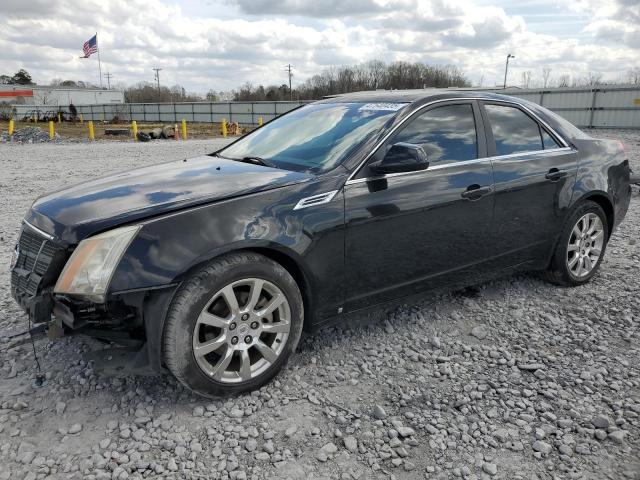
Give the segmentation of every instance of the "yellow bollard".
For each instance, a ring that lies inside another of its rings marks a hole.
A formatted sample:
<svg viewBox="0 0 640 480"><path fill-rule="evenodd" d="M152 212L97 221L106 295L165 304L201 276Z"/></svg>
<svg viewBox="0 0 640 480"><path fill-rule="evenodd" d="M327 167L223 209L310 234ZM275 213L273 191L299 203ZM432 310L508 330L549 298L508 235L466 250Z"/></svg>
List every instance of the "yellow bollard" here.
<svg viewBox="0 0 640 480"><path fill-rule="evenodd" d="M10 136L13 135L15 126L14 121L13 119L10 119L9 124L9 134Z"/></svg>
<svg viewBox="0 0 640 480"><path fill-rule="evenodd" d="M54 123L53 121L49 121L49 138L52 140L54 138L55 132L54 127Z"/></svg>
<svg viewBox="0 0 640 480"><path fill-rule="evenodd" d="M80 124L83 124L83 114L80 114L79 118L80 120Z"/></svg>
<svg viewBox="0 0 640 480"><path fill-rule="evenodd" d="M137 136L138 132L137 123L134 119L134 121L132 121L131 126L134 140L136 141L138 140Z"/></svg>
<svg viewBox="0 0 640 480"><path fill-rule="evenodd" d="M93 121L89 121L88 124L89 139L92 140L96 139L95 138L94 131Z"/></svg>
<svg viewBox="0 0 640 480"><path fill-rule="evenodd" d="M61 113L59 112L58 111L57 118L58 123L61 123Z"/></svg>
<svg viewBox="0 0 640 480"><path fill-rule="evenodd" d="M182 139L185 140L187 139L187 124L185 119L182 119L182 126L181 124L182 132Z"/></svg>
<svg viewBox="0 0 640 480"><path fill-rule="evenodd" d="M263 118L261 115L258 119L258 126L262 126L263 124Z"/></svg>
<svg viewBox="0 0 640 480"><path fill-rule="evenodd" d="M38 115L39 114L35 113L33 115L33 122L37 124L38 122Z"/></svg>
<svg viewBox="0 0 640 480"><path fill-rule="evenodd" d="M223 118L221 124L222 137L227 137L227 126L226 119Z"/></svg>

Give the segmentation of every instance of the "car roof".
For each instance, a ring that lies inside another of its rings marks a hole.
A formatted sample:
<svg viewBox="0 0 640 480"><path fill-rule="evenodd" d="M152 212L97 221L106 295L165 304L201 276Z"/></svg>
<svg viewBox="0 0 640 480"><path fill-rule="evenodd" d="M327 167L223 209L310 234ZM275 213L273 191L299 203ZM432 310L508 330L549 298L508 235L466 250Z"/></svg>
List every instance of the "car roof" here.
<svg viewBox="0 0 640 480"><path fill-rule="evenodd" d="M384 90L364 91L341 94L326 97L319 102L326 103L361 103L386 102L409 103L419 102L427 100L454 98L480 98L490 100L508 100L512 102L524 103L519 99L504 95L480 91L456 89L434 89L392 90Z"/></svg>

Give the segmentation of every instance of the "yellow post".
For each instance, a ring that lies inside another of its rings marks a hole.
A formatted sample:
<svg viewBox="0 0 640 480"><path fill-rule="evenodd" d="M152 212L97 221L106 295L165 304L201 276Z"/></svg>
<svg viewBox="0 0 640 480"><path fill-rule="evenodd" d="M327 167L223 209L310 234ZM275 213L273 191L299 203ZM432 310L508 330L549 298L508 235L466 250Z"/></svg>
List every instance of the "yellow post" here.
<svg viewBox="0 0 640 480"><path fill-rule="evenodd" d="M137 137L138 132L137 123L135 120L133 120L131 126L134 140L136 141L138 140Z"/></svg>
<svg viewBox="0 0 640 480"><path fill-rule="evenodd" d="M54 127L54 123L53 121L49 121L49 138L52 140L54 138L55 132Z"/></svg>
<svg viewBox="0 0 640 480"><path fill-rule="evenodd" d="M258 125L261 126L263 125L263 118L261 115L258 119Z"/></svg>
<svg viewBox="0 0 640 480"><path fill-rule="evenodd" d="M33 120L37 125L38 121L38 114L35 112L34 111L33 118Z"/></svg>
<svg viewBox="0 0 640 480"><path fill-rule="evenodd" d="M186 119L182 119L182 136L183 140L186 140L187 138L187 126Z"/></svg>
<svg viewBox="0 0 640 480"><path fill-rule="evenodd" d="M80 124L83 124L83 114L80 114L79 118L80 120Z"/></svg>
<svg viewBox="0 0 640 480"><path fill-rule="evenodd" d="M10 136L13 135L15 126L14 121L13 119L10 119L9 124L9 134Z"/></svg>
<svg viewBox="0 0 640 480"><path fill-rule="evenodd" d="M227 126L226 119L223 118L221 124L221 128L223 137L227 137Z"/></svg>
<svg viewBox="0 0 640 480"><path fill-rule="evenodd" d="M89 138L90 140L94 140L95 139L94 130L93 121L89 121L88 124Z"/></svg>
<svg viewBox="0 0 640 480"><path fill-rule="evenodd" d="M58 123L61 123L61 113L59 112L58 111L57 118Z"/></svg>

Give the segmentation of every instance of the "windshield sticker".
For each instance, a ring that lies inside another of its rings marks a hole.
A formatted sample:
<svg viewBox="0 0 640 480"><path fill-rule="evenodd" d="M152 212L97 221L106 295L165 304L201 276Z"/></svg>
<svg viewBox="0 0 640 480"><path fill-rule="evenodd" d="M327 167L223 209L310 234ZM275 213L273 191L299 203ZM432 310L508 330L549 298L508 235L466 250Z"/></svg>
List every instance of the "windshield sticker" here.
<svg viewBox="0 0 640 480"><path fill-rule="evenodd" d="M364 105L359 108L360 111L396 111L400 109L406 105L406 103L369 103Z"/></svg>

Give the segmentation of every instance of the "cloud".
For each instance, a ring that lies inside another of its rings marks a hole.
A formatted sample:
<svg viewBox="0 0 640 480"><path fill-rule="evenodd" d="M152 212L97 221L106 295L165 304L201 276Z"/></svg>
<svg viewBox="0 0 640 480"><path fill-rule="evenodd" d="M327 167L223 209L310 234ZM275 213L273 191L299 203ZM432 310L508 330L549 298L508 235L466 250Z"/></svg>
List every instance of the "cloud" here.
<svg viewBox="0 0 640 480"><path fill-rule="evenodd" d="M1 0L0 19L0 73L12 73L23 67L29 70L37 82L45 83L53 78L74 79L99 83L96 57L80 59L82 43L97 31L104 71L112 73L116 82L131 83L153 80L152 66L162 67L161 82L166 85L180 84L194 91L228 90L248 81L254 84L282 84L288 80L283 65L294 64L294 85L330 66L365 62L375 59L387 61L403 60L457 65L477 82L483 77L485 86L501 83L506 53L517 54L509 69L516 80L523 71L541 72L543 67L552 67L554 77L563 73L585 76L590 70L614 79L640 63L638 23L634 20L640 14L637 0L575 0L564 14L588 18L587 27L572 38L536 33L527 26L526 16L511 15L498 6L480 5L470 0L314 0L213 0L209 6L184 2L179 6L166 0L150 3L146 0Z"/></svg>

